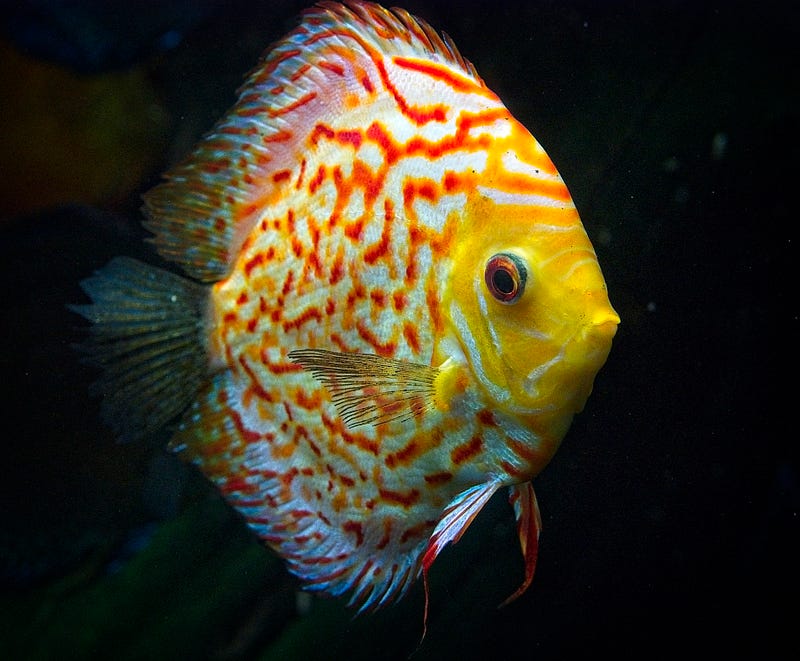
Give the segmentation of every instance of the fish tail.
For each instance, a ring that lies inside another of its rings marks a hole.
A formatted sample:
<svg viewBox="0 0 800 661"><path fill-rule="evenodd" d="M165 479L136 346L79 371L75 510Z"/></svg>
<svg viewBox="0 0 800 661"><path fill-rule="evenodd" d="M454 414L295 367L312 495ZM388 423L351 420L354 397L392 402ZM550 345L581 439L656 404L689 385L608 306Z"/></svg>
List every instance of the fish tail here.
<svg viewBox="0 0 800 661"><path fill-rule="evenodd" d="M92 387L92 393L102 396L101 412L104 418L122 441L137 441L152 435L187 408L208 378L208 362L203 320L208 291L205 287L185 278L128 258L115 258L80 285L92 300L91 304L67 306L92 323L84 341L74 346L88 363L102 369L102 374Z"/></svg>

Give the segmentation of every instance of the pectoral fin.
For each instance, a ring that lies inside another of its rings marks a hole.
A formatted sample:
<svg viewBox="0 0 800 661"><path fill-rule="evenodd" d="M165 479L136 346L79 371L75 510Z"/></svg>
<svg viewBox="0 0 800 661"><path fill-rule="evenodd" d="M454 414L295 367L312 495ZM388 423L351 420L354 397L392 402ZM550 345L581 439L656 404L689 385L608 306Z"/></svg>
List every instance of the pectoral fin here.
<svg viewBox="0 0 800 661"><path fill-rule="evenodd" d="M351 428L364 424L380 425L396 420L407 420L421 415L435 407L435 380L439 372L436 367L385 358L377 355L357 353L346 353L317 349L293 350L287 356L308 371L327 388L343 422Z"/></svg>

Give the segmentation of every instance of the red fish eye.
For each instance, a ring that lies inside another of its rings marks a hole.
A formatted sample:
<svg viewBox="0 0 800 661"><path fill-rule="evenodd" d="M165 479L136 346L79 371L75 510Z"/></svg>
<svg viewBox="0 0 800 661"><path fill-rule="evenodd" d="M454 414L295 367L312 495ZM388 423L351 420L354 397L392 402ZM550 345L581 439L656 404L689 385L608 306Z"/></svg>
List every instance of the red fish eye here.
<svg viewBox="0 0 800 661"><path fill-rule="evenodd" d="M508 304L515 303L523 294L527 277L526 269L522 260L514 254L500 253L491 257L487 262L484 275L487 288L494 298L503 303Z"/></svg>

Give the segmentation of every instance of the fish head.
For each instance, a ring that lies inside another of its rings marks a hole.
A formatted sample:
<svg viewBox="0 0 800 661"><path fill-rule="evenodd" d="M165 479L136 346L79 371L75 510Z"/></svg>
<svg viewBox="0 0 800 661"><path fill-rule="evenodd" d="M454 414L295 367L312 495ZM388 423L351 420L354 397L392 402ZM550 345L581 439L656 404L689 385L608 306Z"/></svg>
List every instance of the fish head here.
<svg viewBox="0 0 800 661"><path fill-rule="evenodd" d="M506 150L498 160L503 166L488 170L464 210L465 228L454 253L450 284L452 325L478 384L492 409L517 417L546 419L549 431L557 443L563 438L574 414L582 409L591 391L595 376L606 360L620 319L609 301L606 285L594 250L563 180L534 138L525 132L522 150Z"/></svg>

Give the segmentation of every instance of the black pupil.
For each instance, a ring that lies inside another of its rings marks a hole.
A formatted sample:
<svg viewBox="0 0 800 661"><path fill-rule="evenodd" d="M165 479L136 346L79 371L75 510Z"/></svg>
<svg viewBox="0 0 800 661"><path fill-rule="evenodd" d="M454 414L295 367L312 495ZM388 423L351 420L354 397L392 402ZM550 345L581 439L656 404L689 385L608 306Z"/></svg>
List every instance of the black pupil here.
<svg viewBox="0 0 800 661"><path fill-rule="evenodd" d="M504 268L500 268L492 275L492 282L496 290L503 295L508 295L513 293L515 289L515 283L513 278L509 271Z"/></svg>

